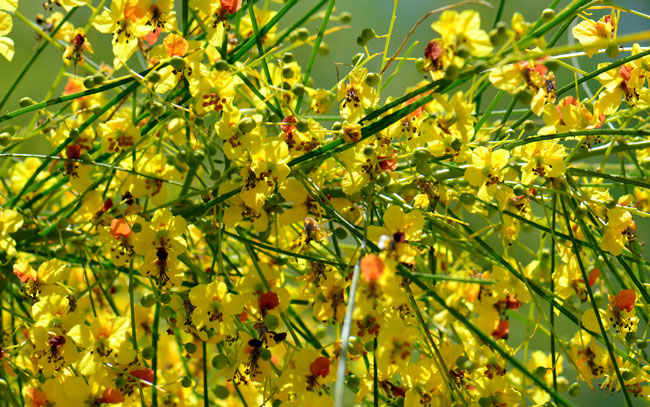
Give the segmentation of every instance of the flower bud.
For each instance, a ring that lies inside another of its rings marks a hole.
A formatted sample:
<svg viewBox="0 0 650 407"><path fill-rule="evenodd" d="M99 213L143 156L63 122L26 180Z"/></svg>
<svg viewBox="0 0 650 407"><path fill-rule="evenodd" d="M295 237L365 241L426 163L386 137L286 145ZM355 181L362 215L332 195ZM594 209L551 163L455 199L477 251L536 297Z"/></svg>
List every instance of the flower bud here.
<svg viewBox="0 0 650 407"><path fill-rule="evenodd" d="M181 383L182 387L187 388L189 388L192 384L192 379L186 376L182 378Z"/></svg>
<svg viewBox="0 0 650 407"><path fill-rule="evenodd" d="M352 59L352 63L353 65L357 65L364 57L364 54L362 53L358 53L354 55Z"/></svg>
<svg viewBox="0 0 650 407"><path fill-rule="evenodd" d="M96 85L93 76L88 76L83 80L83 84L86 89L90 89L95 87Z"/></svg>
<svg viewBox="0 0 650 407"><path fill-rule="evenodd" d="M574 397L578 396L580 393L581 388L579 383L574 383L569 387L568 391L571 396Z"/></svg>
<svg viewBox="0 0 650 407"><path fill-rule="evenodd" d="M413 153L413 157L414 161L419 162L426 162L431 158L431 154L427 149L423 147L418 147Z"/></svg>
<svg viewBox="0 0 650 407"><path fill-rule="evenodd" d="M297 36L298 40L302 41L306 41L309 37L309 32L307 28L302 27L297 30Z"/></svg>
<svg viewBox="0 0 650 407"><path fill-rule="evenodd" d="M606 49L606 55L611 58L615 59L618 57L619 53L619 45L613 42L611 42L607 44Z"/></svg>
<svg viewBox="0 0 650 407"><path fill-rule="evenodd" d="M19 103L20 107L24 108L32 105L36 103L35 101L28 97L24 97L20 99Z"/></svg>
<svg viewBox="0 0 650 407"><path fill-rule="evenodd" d="M350 12L345 11L344 13L343 11L339 17L339 21L344 24L346 24L350 22L352 18L352 16Z"/></svg>
<svg viewBox="0 0 650 407"><path fill-rule="evenodd" d="M295 96L299 97L305 94L305 88L303 84L301 83L297 83L291 87L291 91Z"/></svg>
<svg viewBox="0 0 650 407"><path fill-rule="evenodd" d="M366 28L362 30L360 37L367 42L368 42L376 38L377 37L375 31L371 28Z"/></svg>
<svg viewBox="0 0 650 407"><path fill-rule="evenodd" d="M224 355L220 354L215 356L212 360L212 366L216 369L222 369L227 366L229 362L228 358Z"/></svg>
<svg viewBox="0 0 650 407"><path fill-rule="evenodd" d="M364 146L364 147L362 151L364 155L364 156L369 157L373 155L375 151L375 150L374 146L369 144L369 145Z"/></svg>
<svg viewBox="0 0 650 407"><path fill-rule="evenodd" d="M319 46L318 51L319 55L324 56L325 56L329 55L330 51L330 49L328 45L324 42L321 42Z"/></svg>
<svg viewBox="0 0 650 407"><path fill-rule="evenodd" d="M555 14L554 10L550 8L547 8L543 10L542 15L542 19L544 22L548 22L552 20L555 16Z"/></svg>
<svg viewBox="0 0 650 407"><path fill-rule="evenodd" d="M185 350L190 354L196 353L197 347L194 343L190 342L189 342L184 345Z"/></svg>
<svg viewBox="0 0 650 407"><path fill-rule="evenodd" d="M294 73L293 69L289 66L284 66L282 69L282 77L285 79L290 79L294 77Z"/></svg>
<svg viewBox="0 0 650 407"><path fill-rule="evenodd" d="M186 62L184 58L177 55L174 55L169 61L170 65L177 71L181 71L185 69L186 65Z"/></svg>
<svg viewBox="0 0 650 407"><path fill-rule="evenodd" d="M305 132L309 131L309 124L307 121L301 120L294 125L296 125L296 129L300 132Z"/></svg>
<svg viewBox="0 0 650 407"><path fill-rule="evenodd" d="M229 69L229 65L228 62L222 59L218 61L216 61L214 66L216 70L221 71L225 71Z"/></svg>
<svg viewBox="0 0 650 407"><path fill-rule="evenodd" d="M523 123L524 129L527 132L531 132L535 130L536 128L536 126L533 120L527 120Z"/></svg>
<svg viewBox="0 0 650 407"><path fill-rule="evenodd" d="M376 182L379 186L384 187L391 183L392 177L386 172L381 172L377 177Z"/></svg>
<svg viewBox="0 0 650 407"><path fill-rule="evenodd" d="M12 138L10 133L6 132L2 132L1 134L0 132L0 145L2 146L6 146L10 143Z"/></svg>
<svg viewBox="0 0 650 407"><path fill-rule="evenodd" d="M95 86L98 86L104 83L105 77L102 73L98 73L92 76Z"/></svg>
<svg viewBox="0 0 650 407"><path fill-rule="evenodd" d="M372 72L367 74L365 80L364 79L365 84L366 84L371 87L374 87L378 85L380 80L380 76L377 74Z"/></svg>
<svg viewBox="0 0 650 407"><path fill-rule="evenodd" d="M161 74L157 71L152 71L145 77L149 82L154 83L158 83L162 78L161 79Z"/></svg>
<svg viewBox="0 0 650 407"><path fill-rule="evenodd" d="M256 123L254 119L250 117L245 117L240 120L240 121L238 125L239 130L243 133L247 133L251 131L256 128Z"/></svg>
<svg viewBox="0 0 650 407"><path fill-rule="evenodd" d="M153 357L155 352L153 348L154 347L148 346L142 350L142 357L146 360L151 360Z"/></svg>
<svg viewBox="0 0 650 407"><path fill-rule="evenodd" d="M230 392L227 387L226 387L222 385L216 385L213 390L213 391L218 399L223 400L227 399L230 395Z"/></svg>
<svg viewBox="0 0 650 407"><path fill-rule="evenodd" d="M339 227L334 230L334 235L337 239L341 240L345 239L348 235L348 233L346 230L346 229Z"/></svg>

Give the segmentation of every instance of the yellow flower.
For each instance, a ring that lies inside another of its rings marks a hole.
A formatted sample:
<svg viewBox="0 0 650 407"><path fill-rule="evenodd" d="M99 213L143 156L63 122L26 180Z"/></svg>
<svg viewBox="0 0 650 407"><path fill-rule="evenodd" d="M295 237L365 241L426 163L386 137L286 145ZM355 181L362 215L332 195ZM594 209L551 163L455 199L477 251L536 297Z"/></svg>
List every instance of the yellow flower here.
<svg viewBox="0 0 650 407"><path fill-rule="evenodd" d="M140 138L140 129L134 125L131 120L123 117L119 117L98 125L97 132L102 141L102 149L106 152L110 153L117 152L134 147Z"/></svg>
<svg viewBox="0 0 650 407"><path fill-rule="evenodd" d="M170 284L176 286L182 282L183 274L177 257L186 251L186 247L182 237L188 225L182 216L174 216L167 208L156 211L151 222L146 222L142 227L141 232L133 234L133 250L138 254L144 256L141 272L153 277L160 285Z"/></svg>
<svg viewBox="0 0 650 407"><path fill-rule="evenodd" d="M221 335L230 334L234 327L233 317L242 312L244 303L242 297L238 295L229 294L225 283L218 281L214 281L208 284L200 284L194 287L190 290L189 297L193 307L191 322L198 330L197 334L205 340L207 339L206 330L215 330L214 334Z"/></svg>
<svg viewBox="0 0 650 407"><path fill-rule="evenodd" d="M12 39L5 35L9 34L13 27L13 22L9 14L1 10L3 9L2 4L0 4L0 54L4 56L7 60L11 61L13 58L15 50L14 47L14 43Z"/></svg>
<svg viewBox="0 0 650 407"><path fill-rule="evenodd" d="M537 176L553 178L558 177L564 174L566 170L566 166L564 161L565 153L565 147L554 140L546 140L527 144L521 147L517 153L527 163L522 169L522 184L529 184L533 182Z"/></svg>
<svg viewBox="0 0 650 407"><path fill-rule="evenodd" d="M618 206L607 210L607 216L608 222L605 228L602 239L600 244L600 248L616 256L620 255L626 243L635 236L636 227L635 223L632 219L632 215L622 207Z"/></svg>
<svg viewBox="0 0 650 407"><path fill-rule="evenodd" d="M262 209L267 197L274 191L275 187L281 185L290 172L290 169L287 164L289 156L286 144L276 140L266 143L263 150L251 156L251 161L241 169L241 176L244 181L244 186L240 194L241 198L246 205L256 211L260 211Z"/></svg>
<svg viewBox="0 0 650 407"><path fill-rule="evenodd" d="M465 46L469 48L471 54L478 57L490 55L493 49L491 42L488 35L485 31L480 29L480 15L477 11L467 10L460 13L452 10L447 10L442 13L439 20L431 25L432 28L441 35L443 41L454 45L456 49L461 46Z"/></svg>
<svg viewBox="0 0 650 407"><path fill-rule="evenodd" d="M15 232L23 226L23 216L15 210L7 209L0 209L0 252L5 252L7 256L12 257L16 255L16 241L9 235Z"/></svg>
<svg viewBox="0 0 650 407"><path fill-rule="evenodd" d="M410 241L419 241L422 235L422 229L424 225L424 218L420 210L414 210L405 214L401 207L392 205L385 211L383 218L384 226L380 227L372 225L368 226L368 237L378 243L379 248L387 251L388 254L402 261L408 262L412 261L415 254L413 249L409 244Z"/></svg>
<svg viewBox="0 0 650 407"><path fill-rule="evenodd" d="M143 0L112 0L111 5L110 12L105 10L94 19L93 26L102 33L113 34L113 50L116 60L115 66L127 61L138 48L138 44L139 38L149 33L149 28L143 24L139 24L140 19L148 12Z"/></svg>
<svg viewBox="0 0 650 407"><path fill-rule="evenodd" d="M614 13L603 17L598 21L586 19L574 27L573 26L572 32L573 36L578 40L583 47L586 54L590 57L594 55L604 44L597 45L598 41L608 40L613 37L615 22L616 21Z"/></svg>
<svg viewBox="0 0 650 407"><path fill-rule="evenodd" d="M337 98L341 104L341 114L344 119L352 123L358 122L365 114L365 110L374 107L378 100L377 90L373 87L369 86L366 80L368 73L367 68L358 68L349 73L347 84L343 80L338 83Z"/></svg>
<svg viewBox="0 0 650 407"><path fill-rule="evenodd" d="M498 184L503 181L502 171L509 159L509 152L505 150L490 151L487 147L478 147L472 151L472 164L465 170L465 177L472 186L479 188L478 194L479 198L490 202L497 190Z"/></svg>

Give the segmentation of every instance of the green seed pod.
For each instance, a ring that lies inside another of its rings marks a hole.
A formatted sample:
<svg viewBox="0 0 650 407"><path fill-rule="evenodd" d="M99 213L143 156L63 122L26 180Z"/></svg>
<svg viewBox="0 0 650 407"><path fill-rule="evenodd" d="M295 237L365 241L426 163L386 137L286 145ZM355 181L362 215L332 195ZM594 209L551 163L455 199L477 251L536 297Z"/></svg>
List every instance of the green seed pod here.
<svg viewBox="0 0 650 407"><path fill-rule="evenodd" d="M215 356L212 360L212 365L214 368L219 370L224 368L229 365L229 361L227 357L223 354L220 354Z"/></svg>
<svg viewBox="0 0 650 407"><path fill-rule="evenodd" d="M348 232L345 230L347 229L341 228L339 227L334 230L334 235L337 239L341 240L345 239L348 235Z"/></svg>
<svg viewBox="0 0 650 407"><path fill-rule="evenodd" d="M294 54L290 52L286 52L281 56L282 62L283 62L287 64L292 62L294 59Z"/></svg>
<svg viewBox="0 0 650 407"><path fill-rule="evenodd" d="M303 96L306 90L305 91L305 86L301 83L297 83L291 87L291 91L294 95L298 97Z"/></svg>
<svg viewBox="0 0 650 407"><path fill-rule="evenodd" d="M230 392L227 387L226 387L222 385L216 385L213 390L213 391L215 395L218 399L223 400L227 399L230 395Z"/></svg>
<svg viewBox="0 0 650 407"><path fill-rule="evenodd" d="M161 74L157 71L151 71L146 77L147 80L152 83L157 83L162 79Z"/></svg>
<svg viewBox="0 0 650 407"><path fill-rule="evenodd" d="M185 350L190 354L196 353L197 347L194 343L190 342L189 342L184 345Z"/></svg>
<svg viewBox="0 0 650 407"><path fill-rule="evenodd" d="M344 24L347 24L351 22L352 16L350 12L345 11L344 13L343 11L339 17L339 21Z"/></svg>
<svg viewBox="0 0 650 407"><path fill-rule="evenodd" d="M365 80L364 79L365 84L371 87L375 87L379 84L380 78L379 74L373 73L372 72L367 74Z"/></svg>
<svg viewBox="0 0 650 407"><path fill-rule="evenodd" d="M307 28L301 27L303 28L299 28L297 31L298 40L302 41L306 41L309 37L309 32Z"/></svg>
<svg viewBox="0 0 650 407"><path fill-rule="evenodd" d="M245 117L240 120L240 121L238 125L239 130L243 133L247 133L251 131L256 128L256 123L254 119L250 117Z"/></svg>
<svg viewBox="0 0 650 407"><path fill-rule="evenodd" d="M548 22L552 20L555 16L555 12L554 10L550 8L547 8L543 10L542 15L542 19L544 22Z"/></svg>
<svg viewBox="0 0 650 407"><path fill-rule="evenodd" d="M153 358L154 354L155 351L154 351L153 347L149 346L142 350L142 357L146 360L150 360Z"/></svg>
<svg viewBox="0 0 650 407"><path fill-rule="evenodd" d="M181 71L185 69L186 65L186 62L184 58L177 55L174 55L169 61L170 65L177 71Z"/></svg>

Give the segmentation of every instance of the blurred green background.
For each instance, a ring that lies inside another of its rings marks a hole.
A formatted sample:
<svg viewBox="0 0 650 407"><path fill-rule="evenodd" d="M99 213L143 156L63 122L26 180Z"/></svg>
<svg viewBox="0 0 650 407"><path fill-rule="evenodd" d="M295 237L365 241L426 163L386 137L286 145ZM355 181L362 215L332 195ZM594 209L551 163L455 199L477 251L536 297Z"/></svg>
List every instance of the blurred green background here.
<svg viewBox="0 0 650 407"><path fill-rule="evenodd" d="M352 12L351 28L335 32L324 39L331 51L328 56L319 56L313 70L312 75L316 87L330 88L336 83L337 77L336 63L341 63L339 70L346 72L353 56L362 50L356 43L356 38L363 28L371 27L379 34L387 34L393 7L393 0L337 0L334 17L345 11ZM28 96L37 101L42 101L62 66L61 52L52 46L48 46L32 67L5 106L0 114L17 109L20 97ZM14 29L9 35L16 42L16 54L11 64L0 57L0 97L5 92L37 47L37 37L33 29L19 19L14 17ZM454 2L437 0L400 0L397 10L397 16L389 53L393 54L412 27L426 12ZM527 21L535 21L550 2L545 0L506 1L502 19L509 23L514 11L522 13ZM412 63L405 63L400 73L385 90L383 97L402 95L407 87L415 86L424 77L416 72ZM623 398L619 393L609 398L603 391L591 392L584 385L581 395L573 401L578 405L606 406L623 404ZM110 37L91 29L88 34L88 38L95 50L93 61L111 63ZM419 41L411 57L422 57L424 46L435 36L429 26L437 17L433 16L418 28L410 42ZM650 29L650 20L625 13L619 28L619 35ZM488 0L495 8L477 4L465 5L458 9L473 8L481 13L482 27L487 30L493 26L498 0ZM20 0L19 12L33 20L38 13L48 14L43 8L41 0ZM525 339L525 326L511 317L511 334L508 343L514 348ZM619 0L618 5L645 13L650 15L650 0ZM299 17L315 4L317 0L303 0L285 17L287 22ZM51 147L42 139L22 147L24 152L37 153L47 153ZM650 220L636 217L641 240L650 241ZM599 55L591 59L580 57L581 68L587 71L595 69L597 64L607 60ZM76 13L70 21L76 26L86 25L91 12L85 9ZM538 332L531 344L532 348L548 351L548 338ZM557 75L558 88L573 80L573 74L561 69ZM299 61L307 61L311 50L306 45L293 51ZM559 318L559 331L562 336L562 326L569 328L563 338L568 340L575 332L573 325ZM369 46L371 53L380 52L384 46L383 40L373 40ZM539 243L529 237L523 230L522 241L535 249ZM321 20L314 20L305 25L315 34ZM132 68L143 69L142 61L135 57L130 60ZM572 383L575 379L575 375L565 362L565 375ZM367 66L372 71L379 71L380 57ZM504 97L496 109L505 109L510 100ZM495 92L490 89L483 98L485 106ZM605 14L607 10L598 10L593 13L596 20ZM65 79L59 85L55 96L61 94ZM25 123L29 119L25 117L9 124ZM565 0L555 10L559 10L571 1ZM646 246L643 253L647 256L650 252L650 248ZM67 73L74 73L74 67L67 67ZM566 35L559 44L566 44L568 40ZM490 243L499 248L499 243L495 240ZM280 23L280 29L287 27L286 23ZM528 311L523 308L519 311L525 315ZM637 399L637 405L645 405ZM522 351L517 356L524 358ZM596 86L592 84L592 90L597 90Z"/></svg>

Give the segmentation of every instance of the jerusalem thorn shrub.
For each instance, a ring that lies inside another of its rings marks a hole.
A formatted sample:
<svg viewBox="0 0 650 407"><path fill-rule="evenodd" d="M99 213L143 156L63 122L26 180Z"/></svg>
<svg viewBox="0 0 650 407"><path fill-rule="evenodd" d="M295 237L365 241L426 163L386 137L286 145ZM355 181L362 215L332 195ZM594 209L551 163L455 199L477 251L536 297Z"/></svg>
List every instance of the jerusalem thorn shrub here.
<svg viewBox="0 0 650 407"><path fill-rule="evenodd" d="M413 22L397 18L398 0L394 1L387 31L355 25L355 17L334 0L43 0L41 15L24 15L25 0L0 0L0 51L3 76L14 78L0 92L0 406L483 406L568 406L585 402L576 397L614 395L621 405L642 405L650 400L650 367L646 351L650 299L642 227L650 212L650 66L649 31L622 33L622 26L650 16L611 1L577 0L536 5L538 20L528 22L520 12L506 16L504 0L466 1L432 10ZM335 65L339 80L322 88L311 73L325 55L339 57L341 44L325 40L343 30L360 53ZM10 65L19 44L35 41L12 36L18 23L34 29L38 39L25 66ZM59 71L47 95L18 95L19 83L38 79L40 69ZM397 78L410 86L393 95L385 89ZM394 34L396 23L414 28L401 39ZM424 43L411 38L426 31Z"/></svg>

